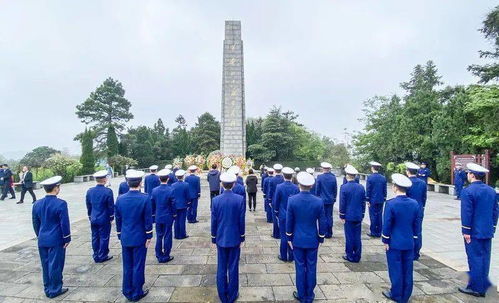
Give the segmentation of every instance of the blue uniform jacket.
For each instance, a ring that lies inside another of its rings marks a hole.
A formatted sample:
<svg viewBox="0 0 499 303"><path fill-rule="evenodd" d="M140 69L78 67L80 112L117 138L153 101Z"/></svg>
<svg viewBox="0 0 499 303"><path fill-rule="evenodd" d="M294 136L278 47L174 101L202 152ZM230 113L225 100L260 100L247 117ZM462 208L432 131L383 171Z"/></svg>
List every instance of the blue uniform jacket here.
<svg viewBox="0 0 499 303"><path fill-rule="evenodd" d="M373 204L377 204L382 203L386 200L387 194L387 182L386 177L378 173L373 173L367 177L366 186L366 198L369 203Z"/></svg>
<svg viewBox="0 0 499 303"><path fill-rule="evenodd" d="M417 177L419 178L425 182L426 183L427 183L427 179L431 176L431 170L428 168L421 168L418 170Z"/></svg>
<svg viewBox="0 0 499 303"><path fill-rule="evenodd" d="M236 182L235 183L232 189L231 189L233 193L237 194L243 197L243 202L246 203L246 191L244 186ZM223 193L225 190L222 186L220 189L220 193Z"/></svg>
<svg viewBox="0 0 499 303"><path fill-rule="evenodd" d="M355 183L359 183L360 185L360 179L359 175L356 175L354 181ZM346 176L344 176L343 179L342 185L348 183L348 179L347 181Z"/></svg>
<svg viewBox="0 0 499 303"><path fill-rule="evenodd" d="M276 175L276 176L272 178L269 180L268 191L267 197L272 201L274 197L277 185L278 185L284 182L284 177L281 175ZM272 204L273 206L273 201Z"/></svg>
<svg viewBox="0 0 499 303"><path fill-rule="evenodd" d="M298 186L294 184L290 181L286 181L276 186L276 190L273 201L273 208L278 218L285 219L287 213L288 199L292 196L297 194L300 192Z"/></svg>
<svg viewBox="0 0 499 303"><path fill-rule="evenodd" d="M110 223L114 218L114 199L112 190L108 188L101 184L97 184L95 187L91 188L87 191L86 197L86 201L87 213L91 223L94 224L101 225Z"/></svg>
<svg viewBox="0 0 499 303"><path fill-rule="evenodd" d="M189 187L189 198L191 199L195 199L200 197L201 190L200 183L200 177L196 175L192 174L185 178L185 182L188 183Z"/></svg>
<svg viewBox="0 0 499 303"><path fill-rule="evenodd" d="M337 183L336 178L334 174L330 172L324 173L318 176L316 182L317 182L316 191L316 195L322 199L325 204L332 204L336 202L337 190Z"/></svg>
<svg viewBox="0 0 499 303"><path fill-rule="evenodd" d="M123 181L125 182L121 182L119 186L118 195L119 196L128 192L129 190L130 189L128 184L127 181Z"/></svg>
<svg viewBox="0 0 499 303"><path fill-rule="evenodd" d="M175 175L173 171L172 173L169 174L169 177L167 183L169 185L171 185L178 181L178 180Z"/></svg>
<svg viewBox="0 0 499 303"><path fill-rule="evenodd" d="M185 209L189 206L188 205L190 202L189 189L189 185L184 181L178 181L171 185L171 186L173 190L173 195L176 209Z"/></svg>
<svg viewBox="0 0 499 303"><path fill-rule="evenodd" d="M269 176L268 175L267 173L262 173L261 176L261 188L263 192L264 188L264 183L265 179Z"/></svg>
<svg viewBox="0 0 499 303"><path fill-rule="evenodd" d="M152 212L150 198L147 194L144 194L137 190L134 190L118 197L115 207L116 225L118 237L121 240L122 246L129 247L135 247L144 245L147 239L151 239L153 231L152 226Z"/></svg>
<svg viewBox="0 0 499 303"><path fill-rule="evenodd" d="M266 178L265 179L262 184L263 188L263 192L265 197L268 197L270 181L275 177L273 176L269 176Z"/></svg>
<svg viewBox="0 0 499 303"><path fill-rule="evenodd" d="M414 176L409 178L412 182L412 186L411 187L407 189L407 196L417 201L420 209L421 215L423 214L423 211L426 204L427 196L427 185L423 180Z"/></svg>
<svg viewBox="0 0 499 303"><path fill-rule="evenodd" d="M47 195L47 196L35 202L32 209L32 221L34 230L38 240L38 247L53 247L60 246L71 241L70 225L67 204L67 202L52 195Z"/></svg>
<svg viewBox="0 0 499 303"><path fill-rule="evenodd" d="M175 216L176 211L173 196L173 190L171 186L166 184L161 184L152 191L151 198L153 215L155 216L155 223L168 223L171 218Z"/></svg>
<svg viewBox="0 0 499 303"><path fill-rule="evenodd" d="M464 185L467 179L467 173L463 170L454 170L454 185Z"/></svg>
<svg viewBox="0 0 499 303"><path fill-rule="evenodd" d="M161 184L159 177L155 174L149 174L149 175L145 177L144 184L144 189L145 193L151 194L153 189Z"/></svg>
<svg viewBox="0 0 499 303"><path fill-rule="evenodd" d="M237 183L238 183L244 186L244 182L243 177L239 176L237 176Z"/></svg>
<svg viewBox="0 0 499 303"><path fill-rule="evenodd" d="M499 208L495 190L481 181L475 181L462 191L461 196L461 211L462 233L470 235L474 238L479 239L488 239L493 238L498 220Z"/></svg>
<svg viewBox="0 0 499 303"><path fill-rule="evenodd" d="M404 195L400 195L386 202L383 217L382 242L389 245L390 249L405 250L409 250L414 249L414 239L417 239L418 229L418 218L419 208L418 204L415 200Z"/></svg>
<svg viewBox="0 0 499 303"><path fill-rule="evenodd" d="M212 204L211 221L211 231L212 243L216 243L219 247L235 247L239 246L241 242L244 242L245 236L245 204L241 196L232 192L232 190L227 190L223 193L213 198Z"/></svg>
<svg viewBox="0 0 499 303"><path fill-rule="evenodd" d="M289 198L286 219L286 234L288 238L288 241L292 241L293 246L301 248L317 248L319 243L323 243L327 227L323 201L319 198L307 191L303 191Z"/></svg>
<svg viewBox="0 0 499 303"><path fill-rule="evenodd" d="M339 214L340 218L349 221L353 221L358 222L362 221L364 217L366 204L365 199L365 191L363 185L359 184L354 181L350 181L347 183L342 185L340 189L340 197Z"/></svg>

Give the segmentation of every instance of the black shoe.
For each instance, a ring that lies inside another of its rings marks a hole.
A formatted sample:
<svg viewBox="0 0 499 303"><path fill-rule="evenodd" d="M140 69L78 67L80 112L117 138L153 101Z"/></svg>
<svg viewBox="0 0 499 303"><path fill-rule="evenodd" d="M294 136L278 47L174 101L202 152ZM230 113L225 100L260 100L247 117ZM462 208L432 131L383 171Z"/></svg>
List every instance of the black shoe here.
<svg viewBox="0 0 499 303"><path fill-rule="evenodd" d="M288 260L284 259L279 255L278 254L278 259L283 262L288 262Z"/></svg>
<svg viewBox="0 0 499 303"><path fill-rule="evenodd" d="M16 197L12 197L9 199L16 199Z"/></svg>
<svg viewBox="0 0 499 303"><path fill-rule="evenodd" d="M332 235L328 236L325 236L326 239L328 239L332 238Z"/></svg>
<svg viewBox="0 0 499 303"><path fill-rule="evenodd" d="M396 301L391 297L391 292L387 290L383 291L382 292L383 296L384 296L388 299L392 301Z"/></svg>
<svg viewBox="0 0 499 303"><path fill-rule="evenodd" d="M298 295L297 291L293 291L293 296L296 300L301 301L301 300Z"/></svg>
<svg viewBox="0 0 499 303"><path fill-rule="evenodd" d="M20 201L16 202L16 204L20 204L25 203L23 201Z"/></svg>
<svg viewBox="0 0 499 303"><path fill-rule="evenodd" d="M60 292L61 293L59 293L56 295L49 297L50 298L55 298L67 292L68 292L68 288L62 288Z"/></svg>
<svg viewBox="0 0 499 303"><path fill-rule="evenodd" d="M342 259L347 261L350 262L350 261L346 255L344 255L343 254Z"/></svg>
<svg viewBox="0 0 499 303"><path fill-rule="evenodd" d="M108 256L103 260L98 263L103 263L112 259L113 259L113 256Z"/></svg>
<svg viewBox="0 0 499 303"><path fill-rule="evenodd" d="M161 263L167 263L173 260L175 258L171 256L167 259L158 259L158 262Z"/></svg>
<svg viewBox="0 0 499 303"><path fill-rule="evenodd" d="M379 238L379 236L374 235L370 233L366 233L366 235L372 238Z"/></svg>
<svg viewBox="0 0 499 303"><path fill-rule="evenodd" d="M485 297L485 294L481 294L472 290L468 288L462 287L460 287L458 288L459 292L469 295L477 297Z"/></svg>
<svg viewBox="0 0 499 303"><path fill-rule="evenodd" d="M144 290L142 295L135 299L134 299L129 300L133 302L137 302L139 301L143 298L147 296L149 292L149 289L145 289L147 290Z"/></svg>

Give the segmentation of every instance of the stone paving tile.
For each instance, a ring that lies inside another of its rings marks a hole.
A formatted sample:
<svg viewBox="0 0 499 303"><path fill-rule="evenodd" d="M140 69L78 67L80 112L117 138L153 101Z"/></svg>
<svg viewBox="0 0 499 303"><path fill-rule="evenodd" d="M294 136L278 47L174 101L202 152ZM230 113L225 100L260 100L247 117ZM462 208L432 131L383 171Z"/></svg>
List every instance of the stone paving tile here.
<svg viewBox="0 0 499 303"><path fill-rule="evenodd" d="M189 238L184 240L174 240L172 254L175 258L171 263L158 264L154 252L154 240L147 253L145 287L150 287L150 294L141 302L218 302L216 287L216 249L210 242L209 216L207 189L203 186L204 190L200 203L200 224L187 224ZM387 302L381 294L382 290L389 287L389 279L386 270L386 256L381 241L362 235L363 255L360 263L349 263L340 258L344 253L344 234L335 209L335 235L320 246L316 293L316 302ZM241 246L240 277L240 302L256 301L261 302L293 302L292 293L295 289L295 263L284 263L277 259L279 241L271 237L271 224L265 223L264 212L247 213L247 239ZM87 219L72 223L73 240L68 248L64 276L65 286L69 286L70 292L54 301L81 302L127 302L121 293L122 266L121 246L116 237L114 224L110 244L113 259L103 264L95 264L91 257L90 229ZM51 302L43 295L38 251L35 240L28 240L0 251L0 302ZM497 292L491 290L487 299L475 300L457 292L457 287L465 284L466 274L456 271L424 254L419 261L414 262L414 293L411 302L499 302Z"/></svg>

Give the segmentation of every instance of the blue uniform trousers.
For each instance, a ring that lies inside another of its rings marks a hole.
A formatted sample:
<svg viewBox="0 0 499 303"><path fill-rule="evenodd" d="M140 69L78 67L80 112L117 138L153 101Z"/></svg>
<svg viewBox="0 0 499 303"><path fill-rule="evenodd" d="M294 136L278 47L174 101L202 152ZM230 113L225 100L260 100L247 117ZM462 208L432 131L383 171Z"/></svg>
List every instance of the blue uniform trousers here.
<svg viewBox="0 0 499 303"><path fill-rule="evenodd" d="M186 219L187 209L177 209L176 213L177 213L175 220L175 226L174 235L175 239L183 239L187 237L186 228Z"/></svg>
<svg viewBox="0 0 499 303"><path fill-rule="evenodd" d="M122 294L129 300L136 300L143 295L143 287L145 280L145 263L146 259L147 249L144 244L136 247L128 247L122 246L123 272Z"/></svg>
<svg viewBox="0 0 499 303"><path fill-rule="evenodd" d="M296 280L296 284L298 295L300 302L304 303L313 302L314 298L315 298L314 289L316 285L316 275L318 252L318 248L304 248L294 247L293 250L295 262Z"/></svg>
<svg viewBox="0 0 499 303"><path fill-rule="evenodd" d="M92 244L93 254L93 258L96 263L104 262L107 258L109 253L109 243L111 228L111 223L110 223L99 225L95 224L91 224Z"/></svg>
<svg viewBox="0 0 499 303"><path fill-rule="evenodd" d="M191 200L191 203L187 210L187 219L189 223L195 223L197 220L197 214L198 202L198 198L196 198Z"/></svg>
<svg viewBox="0 0 499 303"><path fill-rule="evenodd" d="M361 258L362 249L361 236L361 230L362 222L358 221L345 221L344 227L345 237L346 242L345 251L347 258L350 262L359 262Z"/></svg>
<svg viewBox="0 0 499 303"><path fill-rule="evenodd" d="M370 233L372 236L381 237L382 227L382 219L383 207L383 203L377 203L375 204L371 203L369 208L370 224Z"/></svg>
<svg viewBox="0 0 499 303"><path fill-rule="evenodd" d="M386 253L388 266L388 271L391 283L391 298L397 302L408 302L413 290L413 258L414 250L399 250L390 248Z"/></svg>
<svg viewBox="0 0 499 303"><path fill-rule="evenodd" d="M420 251L422 247L422 231L423 219L423 215L419 215L422 217L417 218L418 222L417 238L415 239L414 240L414 260L418 260L420 256Z"/></svg>
<svg viewBox="0 0 499 303"><path fill-rule="evenodd" d="M326 225L327 227L325 237L327 238L331 238L333 234L333 209L334 203L332 204L324 204L324 207L326 219Z"/></svg>
<svg viewBox="0 0 499 303"><path fill-rule="evenodd" d="M485 294L487 290L491 285L491 283L488 277L489 275L491 252L491 239L478 239L472 238L471 242L468 245L465 241L465 247L468 260L469 270L468 274L469 276L469 280L467 288L472 290L481 294Z"/></svg>
<svg viewBox="0 0 499 303"><path fill-rule="evenodd" d="M41 261L43 277L44 291L47 297L51 298L57 296L61 291L63 284L63 271L65 260L65 250L62 245L61 246L51 247L38 247Z"/></svg>
<svg viewBox="0 0 499 303"><path fill-rule="evenodd" d="M460 198L460 195L463 188L463 184L461 184L457 183L456 185L455 183L455 189L456 197L459 198Z"/></svg>
<svg viewBox="0 0 499 303"><path fill-rule="evenodd" d="M266 213L267 223L272 223L272 210L269 204L270 202L269 200L265 198L264 200L265 208Z"/></svg>
<svg viewBox="0 0 499 303"><path fill-rule="evenodd" d="M278 239L281 237L279 229L279 220L273 208L271 208L272 217L273 227L272 237ZM285 229L285 226L282 227Z"/></svg>
<svg viewBox="0 0 499 303"><path fill-rule="evenodd" d="M218 295L222 303L234 303L238 296L239 280L239 269L240 251L240 247L221 247L217 245L217 274L216 278Z"/></svg>
<svg viewBox="0 0 499 303"><path fill-rule="evenodd" d="M293 251L289 245L288 243L288 239L286 233L286 219L284 218L279 218L280 236L281 241L280 242L280 256L283 260L292 261L293 259Z"/></svg>
<svg viewBox="0 0 499 303"><path fill-rule="evenodd" d="M156 257L160 263L168 261L170 257L170 253L172 248L172 233L173 217L171 217L167 223L156 223L156 231L157 237L156 241L155 250Z"/></svg>

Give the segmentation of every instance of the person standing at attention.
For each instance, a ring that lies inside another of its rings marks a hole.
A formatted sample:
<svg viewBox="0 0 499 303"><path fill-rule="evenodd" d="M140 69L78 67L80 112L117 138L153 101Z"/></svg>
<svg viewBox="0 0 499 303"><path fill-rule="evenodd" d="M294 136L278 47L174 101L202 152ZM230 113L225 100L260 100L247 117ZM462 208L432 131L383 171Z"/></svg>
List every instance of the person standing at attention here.
<svg viewBox="0 0 499 303"><path fill-rule="evenodd" d="M383 206L387 196L387 182L385 176L379 173L380 169L382 165L379 163L374 161L368 162L371 166L371 170L372 174L367 177L366 184L366 198L368 205L369 209L370 223L370 232L366 234L370 237L378 238L381 237L382 225L382 218Z"/></svg>
<svg viewBox="0 0 499 303"><path fill-rule="evenodd" d="M253 169L249 169L249 175L247 176L245 181L247 190L249 211L255 211L256 209L256 198L258 189L257 185L258 183L258 179L256 175L254 173Z"/></svg>

